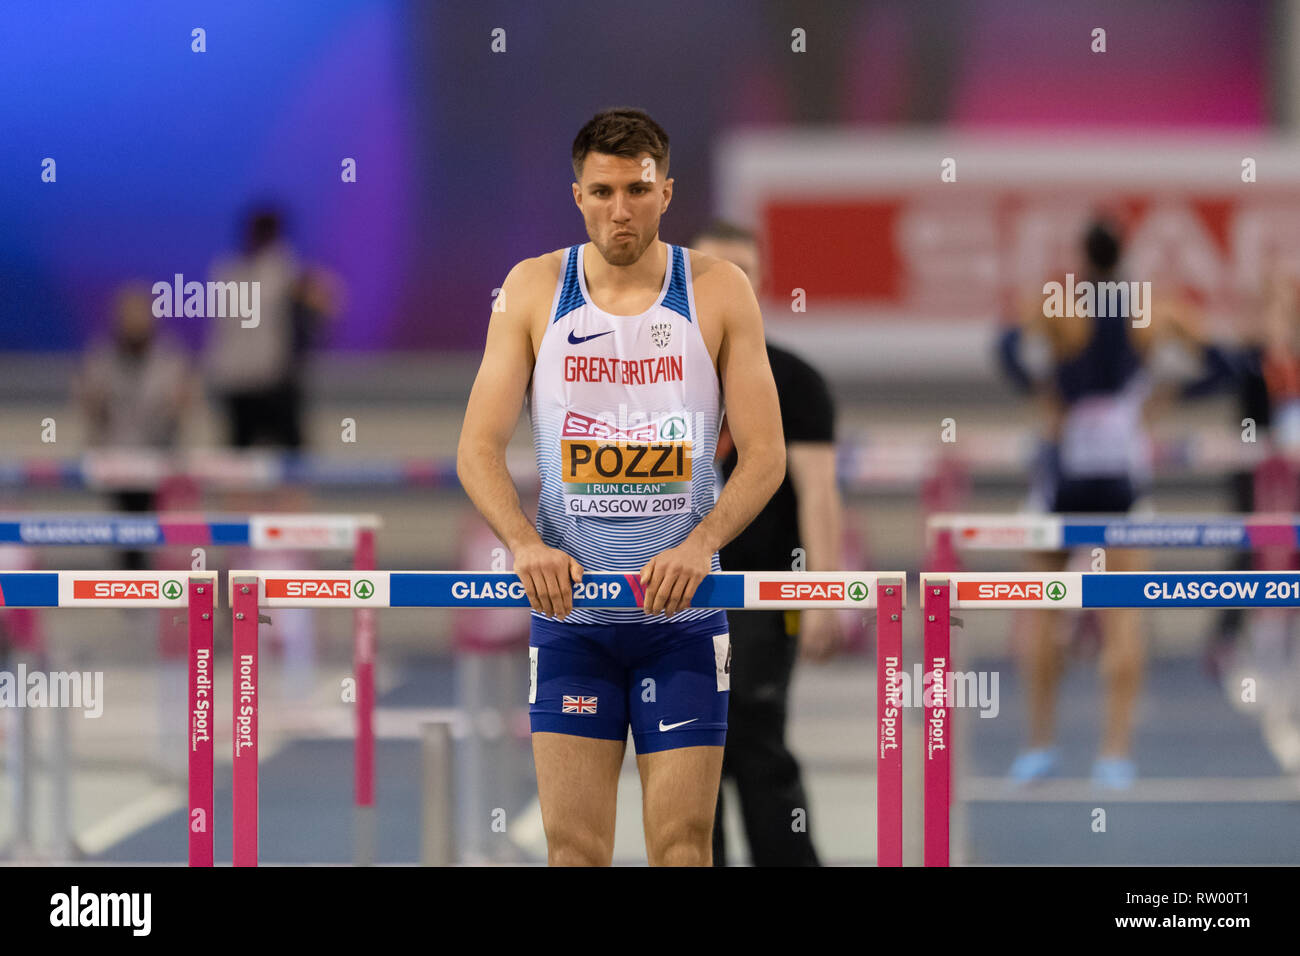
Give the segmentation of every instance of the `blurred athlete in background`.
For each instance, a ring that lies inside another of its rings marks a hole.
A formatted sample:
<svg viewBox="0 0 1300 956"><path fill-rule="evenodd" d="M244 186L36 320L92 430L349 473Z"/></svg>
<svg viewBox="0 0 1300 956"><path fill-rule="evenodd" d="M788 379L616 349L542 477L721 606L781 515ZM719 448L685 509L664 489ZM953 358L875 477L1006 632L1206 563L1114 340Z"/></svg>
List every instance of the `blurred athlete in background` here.
<svg viewBox="0 0 1300 956"><path fill-rule="evenodd" d="M1027 307L1022 320L1003 331L998 348L1005 372L1020 388L1043 399L1048 424L1031 496L1031 503L1054 513L1127 513L1151 491L1151 454L1146 425L1174 400L1205 395L1231 381L1231 368L1223 351L1201 335L1194 311L1168 294L1145 303L1147 321L1135 324L1135 305L1096 294L1095 314L1048 315L1041 295ZM1105 686L1102 739L1091 777L1102 788L1128 789L1137 777L1131 748L1134 712L1143 676L1145 653L1137 609L1109 609L1102 613L1100 667ZM1055 745L1056 691L1063 666L1061 609L1031 611L1032 627L1025 658L1030 740L1009 771L1013 783L1024 784L1056 773L1061 757ZM1117 226L1099 219L1089 225L1083 238L1084 266L1078 283L1120 282L1121 240ZM1147 366L1155 346L1174 341L1200 354L1207 368L1201 379L1179 388L1156 383ZM1030 335L1043 336L1051 353L1050 372L1037 382L1020 359L1021 340ZM1138 571L1147 569L1145 552L1116 548L1106 550L1106 571ZM1044 573L1065 570L1068 551L1031 553L1032 570Z"/></svg>

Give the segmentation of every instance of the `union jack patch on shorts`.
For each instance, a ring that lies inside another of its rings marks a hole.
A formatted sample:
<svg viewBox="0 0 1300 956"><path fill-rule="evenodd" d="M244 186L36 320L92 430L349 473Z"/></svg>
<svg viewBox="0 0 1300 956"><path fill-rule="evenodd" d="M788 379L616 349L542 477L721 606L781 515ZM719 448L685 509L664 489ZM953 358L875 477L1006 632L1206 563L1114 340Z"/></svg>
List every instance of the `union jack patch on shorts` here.
<svg viewBox="0 0 1300 956"><path fill-rule="evenodd" d="M579 696L563 695L562 702L562 713L596 714L597 710L597 696Z"/></svg>

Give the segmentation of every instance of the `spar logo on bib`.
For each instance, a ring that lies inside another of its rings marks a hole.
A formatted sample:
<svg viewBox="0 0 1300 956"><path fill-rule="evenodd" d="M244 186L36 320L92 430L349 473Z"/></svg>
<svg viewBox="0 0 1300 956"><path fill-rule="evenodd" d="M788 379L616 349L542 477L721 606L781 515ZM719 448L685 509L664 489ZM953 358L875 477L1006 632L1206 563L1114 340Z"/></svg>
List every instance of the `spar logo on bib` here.
<svg viewBox="0 0 1300 956"><path fill-rule="evenodd" d="M663 423L661 431L661 438L669 440L679 440L685 438L687 432L685 420L680 416L674 416L669 418Z"/></svg>
<svg viewBox="0 0 1300 956"><path fill-rule="evenodd" d="M120 600L155 600L161 598L176 600L182 596L184 589L178 580L168 580L161 583L155 580L140 580L119 579L115 580L73 580L73 599Z"/></svg>
<svg viewBox="0 0 1300 956"><path fill-rule="evenodd" d="M567 411L560 436L560 460L566 513L576 516L629 517L655 517L688 512L691 505L692 451L691 430L685 415L673 414L658 420L618 426L611 421L575 411Z"/></svg>
<svg viewBox="0 0 1300 956"><path fill-rule="evenodd" d="M357 598L367 599L374 594L373 582L363 579L357 581L354 589L353 582L347 579L289 579L269 578L266 582L266 598L344 599Z"/></svg>

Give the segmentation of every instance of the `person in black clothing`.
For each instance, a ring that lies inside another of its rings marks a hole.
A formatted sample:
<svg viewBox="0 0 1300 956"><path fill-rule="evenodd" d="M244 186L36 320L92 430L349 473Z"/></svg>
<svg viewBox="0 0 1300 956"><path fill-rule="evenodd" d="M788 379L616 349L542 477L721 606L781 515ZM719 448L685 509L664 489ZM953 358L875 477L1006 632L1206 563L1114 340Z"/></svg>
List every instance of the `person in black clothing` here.
<svg viewBox="0 0 1300 956"><path fill-rule="evenodd" d="M731 691L722 775L735 781L752 861L757 866L819 866L808 823L808 804L798 764L785 742L788 694L795 658L800 649L810 660L830 657L844 640L838 611L820 610L801 611L736 611L728 614L732 638ZM834 405L823 377L798 356L768 343L768 355L779 396L787 453L787 476L778 491L744 531L720 552L722 569L729 571L806 569L812 571L841 569L841 500L835 477ZM694 241L694 249L734 262L745 271L757 291L759 284L757 241L751 232L726 224L714 224ZM714 866L727 865L721 788L714 826ZM737 459L724 424L717 449L724 477L729 477Z"/></svg>
<svg viewBox="0 0 1300 956"><path fill-rule="evenodd" d="M302 368L308 352L327 320L333 316L339 283L326 270L302 265L289 242L282 213L273 206L258 206L248 215L244 227L244 247L240 254L214 264L213 275L217 281L245 281L259 285L260 316L255 327L223 319L214 321L207 351L208 380L226 410L231 445L238 448L266 445L297 451L304 445Z"/></svg>

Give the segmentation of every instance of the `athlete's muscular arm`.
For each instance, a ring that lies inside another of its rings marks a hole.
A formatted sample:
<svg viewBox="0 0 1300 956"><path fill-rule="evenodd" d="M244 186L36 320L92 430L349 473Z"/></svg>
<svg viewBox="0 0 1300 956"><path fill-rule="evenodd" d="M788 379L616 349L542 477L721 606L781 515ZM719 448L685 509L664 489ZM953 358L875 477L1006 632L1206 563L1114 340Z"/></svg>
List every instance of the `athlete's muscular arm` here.
<svg viewBox="0 0 1300 956"><path fill-rule="evenodd" d="M730 262L715 262L696 284L696 300L701 310L710 310L722 321L722 337L718 357L718 369L726 404L729 428L737 450L737 465L712 510L681 545L658 554L642 569L641 577L646 586L645 607L647 614L674 614L688 606L700 581L710 572L713 553L736 537L753 520L780 486L785 476L785 449L778 397L766 352L760 309L745 274Z"/></svg>
<svg viewBox="0 0 1300 956"><path fill-rule="evenodd" d="M792 442L787 449L788 469L796 497L799 535L806 552L806 568L810 571L838 571L843 568L841 546L843 532L842 517L842 499L836 476L836 456L834 444L829 442ZM801 621L799 640L801 653L810 660L826 660L837 651L844 639L840 612L821 608L811 608L800 613Z"/></svg>
<svg viewBox="0 0 1300 956"><path fill-rule="evenodd" d="M581 580L583 569L576 560L559 550L546 546L521 509L519 497L506 465L506 449L518 421L535 359L530 331L532 317L542 301L549 302L556 277L539 258L518 263L501 287L505 309L492 312L483 360L471 391L457 451L457 474L468 496L496 534L514 555L514 569L524 586L532 608L548 615L564 618L572 611L572 582Z"/></svg>

